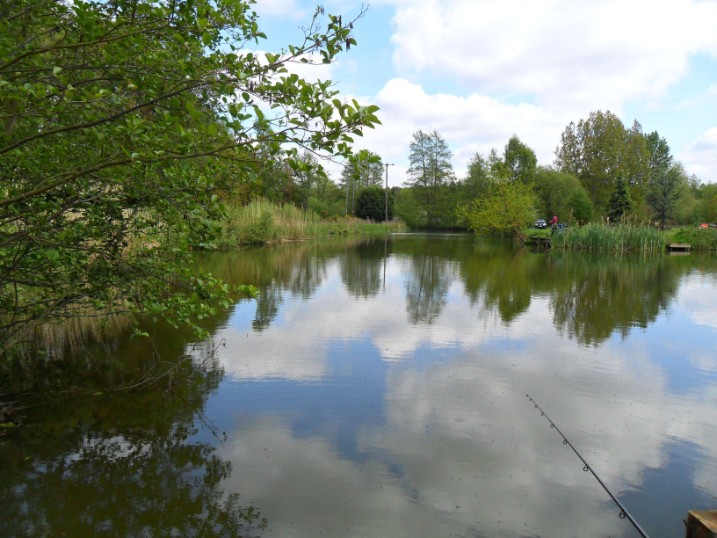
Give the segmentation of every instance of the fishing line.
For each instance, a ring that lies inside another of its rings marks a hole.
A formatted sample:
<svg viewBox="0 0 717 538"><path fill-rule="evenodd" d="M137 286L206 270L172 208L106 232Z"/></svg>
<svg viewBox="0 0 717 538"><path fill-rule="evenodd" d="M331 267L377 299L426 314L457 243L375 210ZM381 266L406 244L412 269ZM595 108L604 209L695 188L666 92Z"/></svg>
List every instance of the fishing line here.
<svg viewBox="0 0 717 538"><path fill-rule="evenodd" d="M568 445L583 463L583 471L590 472L608 494L614 502L621 510L619 514L620 519L628 519L634 527L643 538L650 538L647 534L624 506L613 494L592 468L572 444L560 430L557 426L530 395L526 393L526 397L533 403L535 408L541 412L541 416L544 416L550 424L550 427L556 430L563 439L563 444Z"/></svg>

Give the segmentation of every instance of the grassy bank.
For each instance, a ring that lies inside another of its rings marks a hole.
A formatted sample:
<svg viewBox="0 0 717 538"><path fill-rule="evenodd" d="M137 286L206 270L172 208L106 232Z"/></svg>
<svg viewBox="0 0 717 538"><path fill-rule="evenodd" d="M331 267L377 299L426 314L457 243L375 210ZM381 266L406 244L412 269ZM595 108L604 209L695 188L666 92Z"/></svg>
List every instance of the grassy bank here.
<svg viewBox="0 0 717 538"><path fill-rule="evenodd" d="M717 229L711 228L701 228L693 227L687 228L681 227L669 230L666 234L668 239L667 243L687 243L691 245L694 251L713 251L717 250Z"/></svg>
<svg viewBox="0 0 717 538"><path fill-rule="evenodd" d="M256 200L247 205L231 204L227 206L227 214L221 225L221 234L215 245L219 250L228 250L243 245L275 243L285 241L298 241L358 234L379 234L404 230L405 226L399 222L383 223L374 223L351 217L336 219L323 219L314 212L299 209L290 204L280 205L264 200Z"/></svg>
<svg viewBox="0 0 717 538"><path fill-rule="evenodd" d="M665 250L667 239L665 235L653 227L627 224L621 224L612 226L600 224L589 224L579 227L570 227L552 235L552 247L575 250L584 250L596 252L608 252L612 251L623 252L627 251L644 252L657 252Z"/></svg>

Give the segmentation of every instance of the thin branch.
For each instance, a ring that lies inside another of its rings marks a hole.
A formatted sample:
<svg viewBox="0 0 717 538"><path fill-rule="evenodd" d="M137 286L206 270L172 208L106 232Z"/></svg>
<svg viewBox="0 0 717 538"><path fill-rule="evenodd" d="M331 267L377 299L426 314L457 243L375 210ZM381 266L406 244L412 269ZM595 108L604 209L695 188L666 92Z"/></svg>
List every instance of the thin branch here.
<svg viewBox="0 0 717 538"><path fill-rule="evenodd" d="M37 139L46 137L57 134L94 127L101 124L108 123L128 114L151 106L157 103L188 91L211 85L209 82L200 82L191 84L151 100L123 110L109 116L93 121L80 124L66 126L44 131L15 142L0 150L0 155Z"/></svg>
<svg viewBox="0 0 717 538"><path fill-rule="evenodd" d="M218 156L221 152L243 146L248 142L238 141L237 142L228 144L201 152L189 154L171 154L149 159L144 159L140 158L136 159L129 158L101 163L96 165L71 174L68 176L48 183L42 186L13 197L0 200L0 207L5 207L16 203L21 202L49 191L57 187L68 183L80 177L105 169L132 164L153 164L163 162L187 160L203 157Z"/></svg>

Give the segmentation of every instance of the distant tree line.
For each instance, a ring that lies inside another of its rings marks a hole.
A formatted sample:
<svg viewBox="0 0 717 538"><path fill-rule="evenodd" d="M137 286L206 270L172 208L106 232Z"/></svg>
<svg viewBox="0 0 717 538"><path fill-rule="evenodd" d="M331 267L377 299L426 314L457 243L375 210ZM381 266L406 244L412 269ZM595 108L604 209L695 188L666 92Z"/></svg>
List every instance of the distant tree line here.
<svg viewBox="0 0 717 538"><path fill-rule="evenodd" d="M396 212L409 226L416 228L465 228L502 233L517 233L538 217L559 216L560 221L578 224L594 221L615 222L626 219L661 226L717 221L717 185L703 184L694 176L688 176L680 163L675 160L665 139L657 131L645 134L637 120L629 129L611 112L596 111L577 123L571 122L565 129L555 153L555 161L549 166L538 166L535 153L516 136L511 137L501 152L493 148L487 156L476 153L470 161L466 177L456 179L451 162L452 155L447 143L438 132L416 131L410 144L410 164L404 188L397 193Z"/></svg>
<svg viewBox="0 0 717 538"><path fill-rule="evenodd" d="M403 187L392 187L388 193L389 218L397 216L413 229L477 229L509 234L524 227L536 218L558 215L561 222L581 224L593 221L616 222L625 219L662 226L717 221L717 186L702 183L694 176L689 176L674 158L666 141L657 131L645 134L636 120L629 129L611 112L596 111L587 118L567 126L555 151L555 161L549 165L539 165L534 151L514 135L501 150L493 148L486 156L477 152L471 159L465 177L458 178L452 166L453 155L446 140L436 131L415 131L409 144L409 166ZM349 215L374 220L384 220L386 210L386 194L384 188L386 165L378 154L362 149L345 161L338 181L332 181L323 171L317 158L308 151L299 156L299 167L269 158L262 161L258 172L244 181L231 195L248 201L257 197L310 209L325 217Z"/></svg>

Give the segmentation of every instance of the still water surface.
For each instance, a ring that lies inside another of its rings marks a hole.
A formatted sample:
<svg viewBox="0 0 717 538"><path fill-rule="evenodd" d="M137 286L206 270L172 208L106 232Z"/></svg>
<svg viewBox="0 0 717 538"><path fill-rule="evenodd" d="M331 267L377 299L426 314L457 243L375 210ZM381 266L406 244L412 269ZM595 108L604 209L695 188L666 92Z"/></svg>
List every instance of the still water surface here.
<svg viewBox="0 0 717 538"><path fill-rule="evenodd" d="M154 340L106 336L62 363L18 364L3 373L10 392L24 391L23 427L0 440L0 534L10 536L361 536L568 537L639 536L606 494L526 397L530 393L652 538L684 536L682 520L690 509L717 509L717 262L714 256L650 257L536 252L466 236L396 235L383 239L297 245L202 256L197 263L232 283L254 282L262 292L258 300L239 300L228 312L206 322L212 339L198 344L180 331L154 326ZM191 357L153 386L138 385L149 365L175 361L183 355Z"/></svg>

